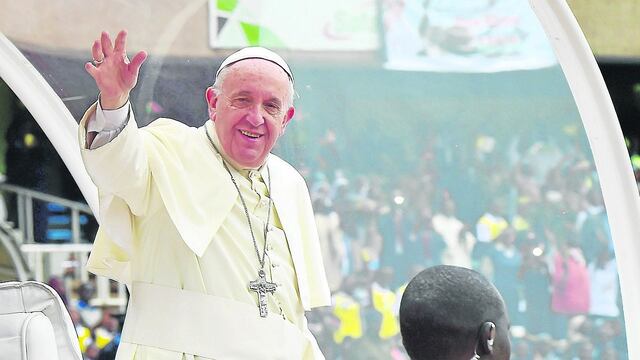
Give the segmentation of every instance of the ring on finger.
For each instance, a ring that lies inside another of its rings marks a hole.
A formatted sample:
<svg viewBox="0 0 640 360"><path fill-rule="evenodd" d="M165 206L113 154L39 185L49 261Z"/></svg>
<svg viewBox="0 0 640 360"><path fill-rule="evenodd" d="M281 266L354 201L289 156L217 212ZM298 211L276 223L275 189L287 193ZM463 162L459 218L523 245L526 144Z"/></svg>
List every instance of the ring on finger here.
<svg viewBox="0 0 640 360"><path fill-rule="evenodd" d="M104 62L104 58L100 60L93 60L93 63L96 67L97 66L103 63Z"/></svg>

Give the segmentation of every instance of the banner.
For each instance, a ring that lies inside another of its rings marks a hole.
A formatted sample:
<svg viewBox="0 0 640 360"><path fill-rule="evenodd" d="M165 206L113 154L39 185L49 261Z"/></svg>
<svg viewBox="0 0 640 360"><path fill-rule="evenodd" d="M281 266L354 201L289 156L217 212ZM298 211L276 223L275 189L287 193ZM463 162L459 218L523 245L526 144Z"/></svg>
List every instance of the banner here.
<svg viewBox="0 0 640 360"><path fill-rule="evenodd" d="M466 1L436 0L383 0L383 21L385 44L387 57L386 68L400 70L417 70L447 72L492 72L541 68L552 66L557 63L555 56L543 30L526 0L488 0Z"/></svg>
<svg viewBox="0 0 640 360"><path fill-rule="evenodd" d="M236 48L259 45L275 49L307 50L316 51L364 51L377 50L379 46L378 34L376 26L376 0L255 0L209 0L210 46L214 48Z"/></svg>

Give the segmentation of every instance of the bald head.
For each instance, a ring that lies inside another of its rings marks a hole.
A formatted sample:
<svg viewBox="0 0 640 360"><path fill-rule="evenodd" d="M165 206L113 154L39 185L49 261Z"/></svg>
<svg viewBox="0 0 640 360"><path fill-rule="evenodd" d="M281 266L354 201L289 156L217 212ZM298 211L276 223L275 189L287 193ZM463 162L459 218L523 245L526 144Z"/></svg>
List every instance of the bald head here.
<svg viewBox="0 0 640 360"><path fill-rule="evenodd" d="M510 351L508 336L508 322L504 302L495 287L480 274L472 270L459 267L442 265L429 268L421 272L410 281L402 297L400 308L400 322L403 344L412 359L470 360L478 346L479 329L487 322L496 324L496 336L493 354L488 354L482 359L508 359Z"/></svg>

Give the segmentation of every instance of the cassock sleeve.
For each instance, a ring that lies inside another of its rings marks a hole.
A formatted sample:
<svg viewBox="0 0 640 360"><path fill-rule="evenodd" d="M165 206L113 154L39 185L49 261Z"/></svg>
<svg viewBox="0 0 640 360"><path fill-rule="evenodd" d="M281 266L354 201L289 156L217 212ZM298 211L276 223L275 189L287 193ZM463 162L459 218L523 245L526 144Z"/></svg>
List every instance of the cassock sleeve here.
<svg viewBox="0 0 640 360"><path fill-rule="evenodd" d="M87 266L89 271L129 284L131 280L130 262L133 250L133 217L142 215L146 212L151 177L148 162L136 122L132 113L127 124L117 137L108 143L96 149L86 149L86 123L96 110L96 103L85 114L79 125L79 140L83 162L91 179L98 188L99 202L99 211L97 215L100 225Z"/></svg>
<svg viewBox="0 0 640 360"><path fill-rule="evenodd" d="M98 189L100 197L107 196L116 196L126 202L132 213L137 216L143 215L146 210L150 177L150 172L147 158L134 116L131 111L128 123L116 138L101 147L91 150L85 148L85 126L87 119L95 112L97 104L94 104L87 112L80 123L79 132L82 159L89 175Z"/></svg>

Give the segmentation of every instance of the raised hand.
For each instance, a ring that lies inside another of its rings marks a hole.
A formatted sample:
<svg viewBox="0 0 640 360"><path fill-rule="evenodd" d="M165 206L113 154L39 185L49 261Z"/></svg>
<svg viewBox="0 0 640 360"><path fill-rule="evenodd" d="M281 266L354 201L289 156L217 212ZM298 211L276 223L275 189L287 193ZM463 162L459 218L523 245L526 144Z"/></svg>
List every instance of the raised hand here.
<svg viewBox="0 0 640 360"><path fill-rule="evenodd" d="M92 50L93 62L89 62L85 64L86 71L93 77L100 92L100 101L103 109L115 109L121 107L127 102L130 92L137 83L139 71L142 64L147 58L146 52L140 51L129 61L126 52L126 42L127 32L123 30L118 33L115 42L115 47L112 43L108 33L103 31L99 39L93 42Z"/></svg>

